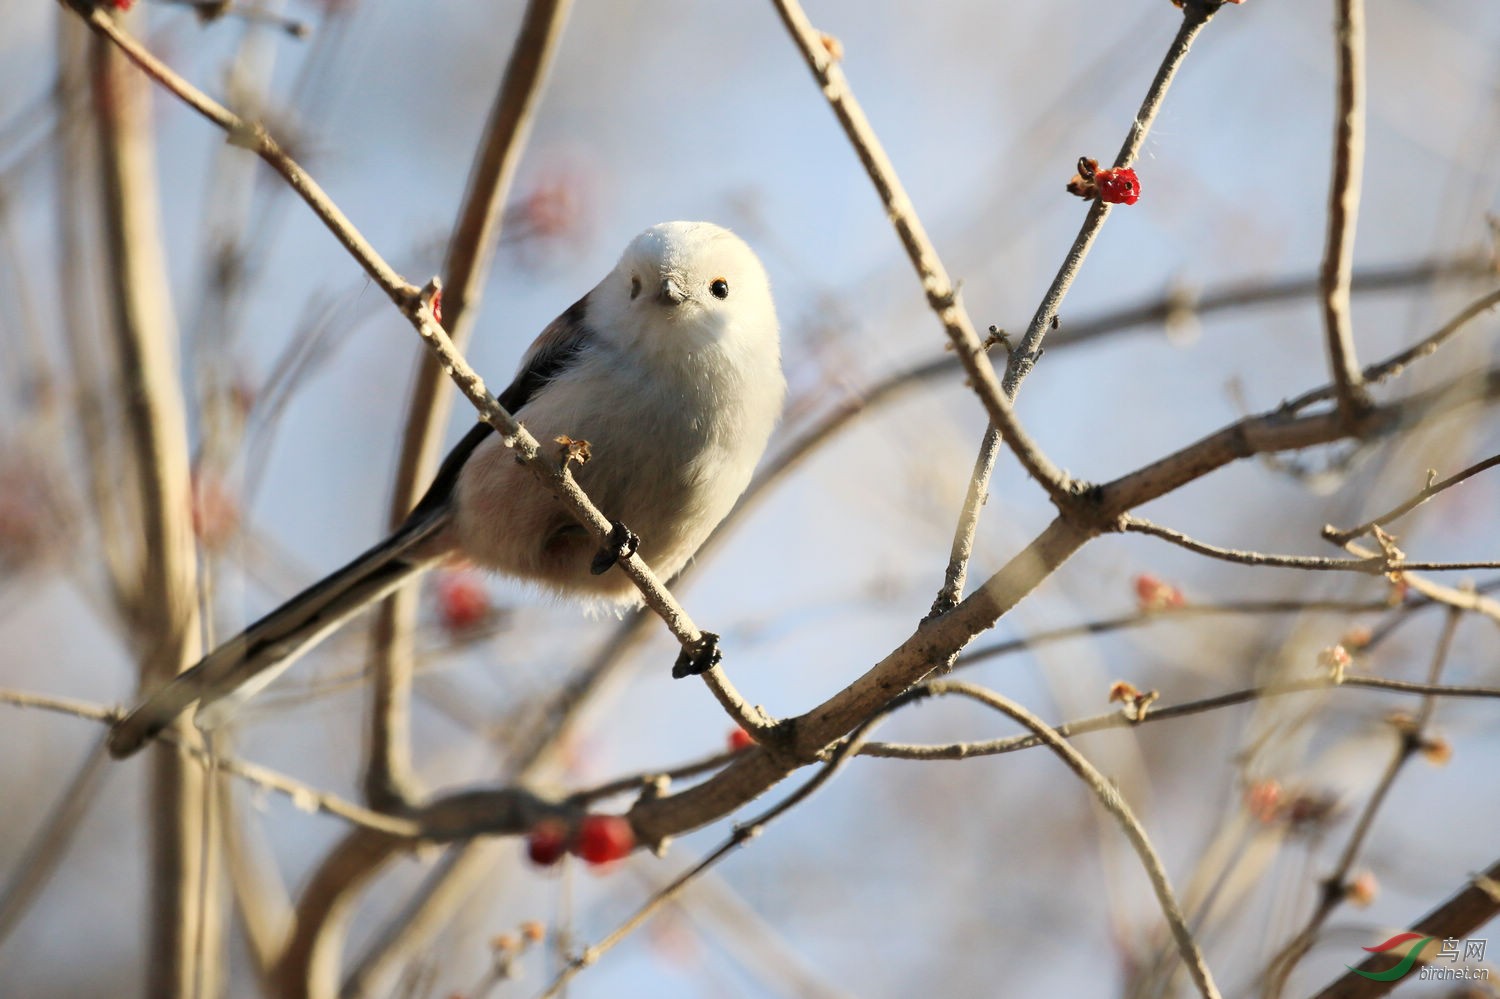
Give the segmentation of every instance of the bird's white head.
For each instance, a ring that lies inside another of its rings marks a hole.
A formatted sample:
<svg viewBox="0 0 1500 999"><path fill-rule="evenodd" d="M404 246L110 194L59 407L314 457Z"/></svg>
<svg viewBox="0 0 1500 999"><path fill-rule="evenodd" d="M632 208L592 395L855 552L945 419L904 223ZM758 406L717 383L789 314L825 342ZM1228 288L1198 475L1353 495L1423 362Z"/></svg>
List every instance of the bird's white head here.
<svg viewBox="0 0 1500 999"><path fill-rule="evenodd" d="M631 341L630 346L651 353L662 351L693 352L714 344L726 347L776 349L778 330L767 274L753 251L731 231L708 222L661 222L641 233L628 245L614 271L590 294L589 311L598 326Z"/></svg>

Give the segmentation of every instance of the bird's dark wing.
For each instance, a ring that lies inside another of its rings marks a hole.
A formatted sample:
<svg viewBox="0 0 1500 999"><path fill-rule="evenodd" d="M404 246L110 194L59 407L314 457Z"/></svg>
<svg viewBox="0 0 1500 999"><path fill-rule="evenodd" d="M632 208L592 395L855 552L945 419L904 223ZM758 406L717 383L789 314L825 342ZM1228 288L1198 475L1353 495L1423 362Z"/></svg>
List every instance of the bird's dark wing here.
<svg viewBox="0 0 1500 999"><path fill-rule="evenodd" d="M565 371L596 335L586 321L588 296L585 295L545 328L522 359L517 375L499 398L501 405L510 413L517 414L541 388Z"/></svg>
<svg viewBox="0 0 1500 999"><path fill-rule="evenodd" d="M545 328L522 359L518 373L497 400L512 415L517 415L538 391L565 371L595 336L585 320L588 298L586 294ZM455 446L444 459L429 488L414 508L408 519L424 517L447 504L457 483L462 467L483 440L495 430L489 423L480 420Z"/></svg>

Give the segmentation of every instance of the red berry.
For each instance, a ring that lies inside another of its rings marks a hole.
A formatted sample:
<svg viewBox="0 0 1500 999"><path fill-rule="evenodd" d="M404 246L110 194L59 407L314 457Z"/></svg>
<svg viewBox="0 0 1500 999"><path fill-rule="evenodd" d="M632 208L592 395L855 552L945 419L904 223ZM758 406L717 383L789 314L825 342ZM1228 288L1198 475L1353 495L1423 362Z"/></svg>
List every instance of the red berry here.
<svg viewBox="0 0 1500 999"><path fill-rule="evenodd" d="M532 862L540 866L551 866L557 863L567 851L567 827L563 822L556 820L544 820L534 827L527 841L527 853Z"/></svg>
<svg viewBox="0 0 1500 999"><path fill-rule="evenodd" d="M134 0L111 0L111 3L114 8L121 11L129 11L134 4Z"/></svg>
<svg viewBox="0 0 1500 999"><path fill-rule="evenodd" d="M449 631L460 632L473 628L483 623L490 614L489 598L487 592L475 574L467 572L449 572L440 576L435 583L440 616L443 624Z"/></svg>
<svg viewBox="0 0 1500 999"><path fill-rule="evenodd" d="M737 752L749 748L755 744L754 740L747 731L742 728L737 727L728 734L728 747L731 752Z"/></svg>
<svg viewBox="0 0 1500 999"><path fill-rule="evenodd" d="M1106 169L1097 171L1095 178L1102 200L1107 203L1133 205L1138 200L1141 189L1140 183L1134 170L1130 168Z"/></svg>
<svg viewBox="0 0 1500 999"><path fill-rule="evenodd" d="M623 816L609 815L587 815L580 824L577 838L571 849L574 853L588 863L598 865L618 860L628 856L635 846L635 835L629 822Z"/></svg>
<svg viewBox="0 0 1500 999"><path fill-rule="evenodd" d="M442 320L442 291L439 289L433 293L430 303L430 307L432 315L435 321L441 324Z"/></svg>

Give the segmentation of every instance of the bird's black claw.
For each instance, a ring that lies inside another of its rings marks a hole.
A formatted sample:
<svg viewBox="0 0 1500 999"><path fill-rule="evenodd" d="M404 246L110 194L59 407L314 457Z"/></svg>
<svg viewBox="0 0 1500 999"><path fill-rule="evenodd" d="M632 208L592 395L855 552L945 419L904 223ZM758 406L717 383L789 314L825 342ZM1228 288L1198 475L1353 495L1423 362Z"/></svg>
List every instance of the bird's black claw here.
<svg viewBox="0 0 1500 999"><path fill-rule="evenodd" d="M719 635L703 631L699 640L690 647L685 645L679 654L672 671L673 678L680 679L689 676L699 675L717 666L722 660L722 652L719 647Z"/></svg>
<svg viewBox="0 0 1500 999"><path fill-rule="evenodd" d="M605 546L601 548L592 560L590 570L593 575L603 574L615 565L619 560L628 558L637 551L640 541L639 537L621 522L615 521Z"/></svg>

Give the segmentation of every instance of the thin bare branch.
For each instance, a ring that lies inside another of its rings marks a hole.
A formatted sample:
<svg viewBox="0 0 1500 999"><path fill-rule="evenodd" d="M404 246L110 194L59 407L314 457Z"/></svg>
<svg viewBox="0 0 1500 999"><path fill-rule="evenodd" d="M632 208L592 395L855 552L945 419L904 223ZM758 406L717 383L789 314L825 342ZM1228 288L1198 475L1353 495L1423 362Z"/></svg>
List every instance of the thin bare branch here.
<svg viewBox="0 0 1500 999"><path fill-rule="evenodd" d="M131 61L150 77L202 116L226 132L230 141L255 153L284 178L392 301L400 303L415 298L421 290L397 274L374 249L322 189L270 135L261 125L242 119L176 73L120 27L108 9L84 0L57 0L61 5L74 11L96 32L108 39Z"/></svg>
<svg viewBox="0 0 1500 999"><path fill-rule="evenodd" d="M598 801L624 793L641 793L663 779L672 782L717 771L734 759L742 750L731 749L717 753L697 761L658 771L643 772L619 778L588 788L574 792L567 797L566 804L579 807L585 807Z"/></svg>
<svg viewBox="0 0 1500 999"><path fill-rule="evenodd" d="M788 30L866 170L920 280L929 304L944 328L992 421L1028 473L1058 502L1066 505L1071 498L1069 477L1045 456L1019 423L964 306L893 167L822 35L813 27L797 0L773 0Z"/></svg>
<svg viewBox="0 0 1500 999"><path fill-rule="evenodd" d="M1056 731L1019 704L993 691L963 681L937 680L925 686L932 695L956 695L966 697L999 711L1030 730L1068 766L1091 790L1104 808L1115 818L1140 859L1186 966L1200 994L1207 998L1220 996L1201 951L1191 933L1161 861L1144 830L1116 787Z"/></svg>
<svg viewBox="0 0 1500 999"><path fill-rule="evenodd" d="M1403 583L1426 599L1458 609L1476 612L1500 624L1500 601L1486 594L1492 587L1447 586L1433 582L1417 572L1404 572L1401 578ZM1344 547L1358 557L1365 558L1374 557L1374 553L1352 542Z"/></svg>
<svg viewBox="0 0 1500 999"><path fill-rule="evenodd" d="M1336 0L1336 36L1338 51L1338 105L1326 242L1322 273L1322 296L1327 348L1339 414L1350 427L1371 404L1357 360L1350 313L1350 285L1364 151L1364 127L1366 92L1364 61L1365 49L1363 0Z"/></svg>
<svg viewBox="0 0 1500 999"><path fill-rule="evenodd" d="M1269 554L1255 551L1232 549L1211 545L1174 530L1133 515L1125 515L1122 520L1124 530L1156 537L1198 554L1238 564L1317 571L1349 571L1372 575L1382 575L1407 571L1462 571L1500 568L1500 561L1438 562L1419 562L1377 554L1355 559Z"/></svg>
<svg viewBox="0 0 1500 999"><path fill-rule="evenodd" d="M1387 600L1364 601L1301 599L1292 598L1283 600L1234 600L1214 603L1192 602L1177 607L1143 610L1110 618L1097 619L1047 630L966 651L955 663L955 668L969 667L988 660L1038 648L1056 642L1160 624L1176 624L1203 617L1319 613L1374 614L1413 609L1432 603L1426 600L1394 606Z"/></svg>
<svg viewBox="0 0 1500 999"><path fill-rule="evenodd" d="M1348 689L1436 697L1500 699L1500 687L1444 685L1347 674L1340 678L1323 676L1256 686L1168 706L1154 704L1143 714L1119 710L1057 725L1054 730L1064 738L1105 730L1136 727L1272 698L1301 693ZM958 760L1016 752L1041 746L1044 742L1034 734L992 740L939 744L867 743L861 753L866 756L921 761Z"/></svg>
<svg viewBox="0 0 1500 999"><path fill-rule="evenodd" d="M1013 403L1022 383L1042 355L1042 343L1057 316L1062 303L1113 207L1102 199L1093 200L1081 228L1018 345L1009 354L1001 388ZM999 427L991 421L982 439L952 541L944 581L931 609L932 614L947 612L962 597L981 511L988 498L988 488L1001 443ZM1115 160L1114 167L1127 167L1135 160L1160 109L1172 81L1199 31L1206 25L1217 5L1193 3L1185 6L1182 24L1168 49Z"/></svg>
<svg viewBox="0 0 1500 999"><path fill-rule="evenodd" d="M1059 312L1061 305L1113 206L1097 198L1091 205L1083 224L1054 279L1007 364L1004 386L1011 399L1041 356L1042 344ZM1129 167L1135 161L1164 102L1168 90L1196 38L1218 8L1218 3L1191 2L1183 5L1183 20L1162 60L1113 164L1117 168Z"/></svg>
<svg viewBox="0 0 1500 999"><path fill-rule="evenodd" d="M169 729L158 737L160 741L179 750L183 757L204 768L211 766L243 779L257 786L287 796L299 809L325 813L388 835L411 839L421 837L421 828L418 822L375 812L263 766L205 750L195 739L185 738ZM51 712L108 724L114 724L122 714L119 709L68 698L0 688L0 704Z"/></svg>
<svg viewBox="0 0 1500 999"><path fill-rule="evenodd" d="M1343 547L1351 541L1368 533L1376 527L1383 527L1421 505L1434 496L1490 468L1500 465L1500 455L1496 455L1473 464L1461 471L1440 481L1435 481L1436 473L1430 471L1428 484L1409 499L1380 515L1352 528L1341 530L1329 525L1322 530L1323 537L1332 543Z"/></svg>
<svg viewBox="0 0 1500 999"><path fill-rule="evenodd" d="M1406 367L1414 361L1431 355L1455 335L1463 330L1469 323L1500 305L1500 288L1482 296L1467 306L1441 327L1418 342L1382 361L1364 369L1363 379L1366 384L1378 384L1403 372ZM1297 412L1311 405L1335 397L1335 386L1327 385L1298 396L1284 404L1283 409L1288 412Z"/></svg>

